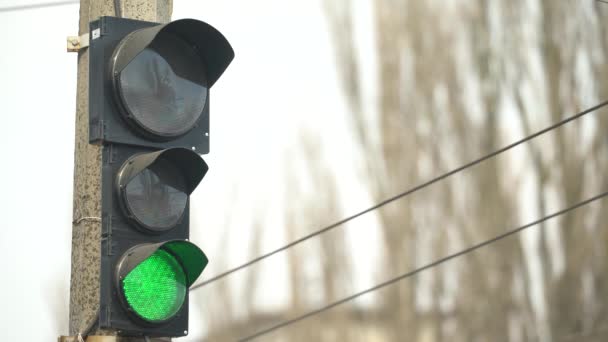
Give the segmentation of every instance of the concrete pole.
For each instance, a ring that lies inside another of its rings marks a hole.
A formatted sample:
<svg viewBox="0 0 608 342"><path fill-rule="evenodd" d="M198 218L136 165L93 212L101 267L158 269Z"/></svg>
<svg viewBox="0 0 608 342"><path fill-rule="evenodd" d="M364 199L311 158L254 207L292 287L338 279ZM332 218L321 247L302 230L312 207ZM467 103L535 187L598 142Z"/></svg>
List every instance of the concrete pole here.
<svg viewBox="0 0 608 342"><path fill-rule="evenodd" d="M77 100L74 170L73 211L70 299L69 322L70 335L86 334L111 336L117 333L113 331L99 331L95 329L89 331L96 321L99 308L99 289L101 229L101 146L90 145L88 141L88 76L89 56L87 48L79 50L78 61ZM115 13L114 0L81 0L80 5L79 36L89 32L89 22L103 16L114 16L120 12L123 17L163 23L170 22L172 10L172 0L119 0L121 11Z"/></svg>

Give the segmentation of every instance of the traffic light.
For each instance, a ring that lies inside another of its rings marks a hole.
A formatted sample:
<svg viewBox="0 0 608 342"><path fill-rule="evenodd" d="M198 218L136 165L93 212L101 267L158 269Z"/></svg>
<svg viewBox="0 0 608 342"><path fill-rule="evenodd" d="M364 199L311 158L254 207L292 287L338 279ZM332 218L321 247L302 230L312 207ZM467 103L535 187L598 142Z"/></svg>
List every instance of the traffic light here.
<svg viewBox="0 0 608 342"><path fill-rule="evenodd" d="M89 142L102 145L102 212L99 328L111 328L126 336L157 336L176 337L186 335L188 330L188 290L209 262L202 250L189 241L189 198L206 174L208 167L200 155L209 152L209 91L233 59L234 53L229 43L220 32L204 22L188 19L162 24L112 17L102 17L90 24L89 71Z"/></svg>

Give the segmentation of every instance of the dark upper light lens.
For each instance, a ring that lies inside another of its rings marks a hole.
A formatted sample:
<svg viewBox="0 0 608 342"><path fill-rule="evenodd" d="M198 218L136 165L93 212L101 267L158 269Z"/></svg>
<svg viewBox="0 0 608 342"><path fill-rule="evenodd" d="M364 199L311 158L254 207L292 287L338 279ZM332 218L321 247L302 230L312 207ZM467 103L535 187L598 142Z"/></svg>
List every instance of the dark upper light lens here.
<svg viewBox="0 0 608 342"><path fill-rule="evenodd" d="M186 276L182 267L173 255L162 249L159 249L138 265L126 275L122 283L122 290L128 304L134 312L144 319L153 322L161 322L171 318L176 314L184 303L187 289L186 282Z"/></svg>
<svg viewBox="0 0 608 342"><path fill-rule="evenodd" d="M172 137L181 135L192 129L201 116L207 100L208 90L207 77L200 57L192 46L177 36L162 31L155 39L153 43L136 56L120 73L118 80L119 90L122 101L134 121L147 132L164 137Z"/></svg>
<svg viewBox="0 0 608 342"><path fill-rule="evenodd" d="M160 231L170 229L178 223L184 213L188 199L188 195L184 192L185 186L185 182L183 176L173 164L163 159L160 159L148 168L138 174L126 185L125 192L126 204L130 212L134 215L137 220L150 229Z"/></svg>

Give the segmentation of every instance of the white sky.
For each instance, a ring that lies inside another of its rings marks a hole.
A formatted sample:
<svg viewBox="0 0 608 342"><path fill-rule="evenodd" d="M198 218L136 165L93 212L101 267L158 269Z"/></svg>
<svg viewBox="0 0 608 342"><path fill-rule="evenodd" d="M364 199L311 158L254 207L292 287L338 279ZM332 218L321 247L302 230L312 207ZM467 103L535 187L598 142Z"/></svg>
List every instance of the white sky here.
<svg viewBox="0 0 608 342"><path fill-rule="evenodd" d="M343 183L350 184L342 208L350 213L370 205L357 177L354 161L357 157L345 121L346 113L334 70L334 60L321 1L236 0L196 1L175 0L173 20L188 17L206 21L224 33L236 51L236 58L212 91L211 124L211 154L204 157L211 170L192 197L191 239L206 252L211 262L203 274L203 279L246 261L251 257L247 250L252 211L269 212L261 251L273 250L286 242L282 219L285 205L296 205L283 198L283 170L288 163L299 163L297 130L306 129L318 135L323 148L322 158L335 165ZM0 14L0 41L3 47L0 56L1 127L6 128L0 138L0 151L4 161L0 170L0 208L3 219L0 231L0 266L5 275L0 290L0 300L4 308L0 313L4 338L31 341L51 340L67 332L67 314L69 297L74 125L76 86L76 54L66 52L65 36L77 34L78 4ZM256 301L263 309L281 307L288 298L285 291L287 278L284 272L285 256L280 254L258 268L264 275ZM369 246L369 239L375 239L374 219L371 215L348 227L360 231L351 241L354 245ZM204 318L196 305L191 305L190 334L184 341L199 339L204 332ZM374 255L359 263L358 284L362 287L372 284ZM213 295L200 290L192 299L206 303L213 300ZM245 286L242 275L229 280L236 291ZM0 8L34 2L0 0ZM227 241L228 251L221 244L223 240Z"/></svg>

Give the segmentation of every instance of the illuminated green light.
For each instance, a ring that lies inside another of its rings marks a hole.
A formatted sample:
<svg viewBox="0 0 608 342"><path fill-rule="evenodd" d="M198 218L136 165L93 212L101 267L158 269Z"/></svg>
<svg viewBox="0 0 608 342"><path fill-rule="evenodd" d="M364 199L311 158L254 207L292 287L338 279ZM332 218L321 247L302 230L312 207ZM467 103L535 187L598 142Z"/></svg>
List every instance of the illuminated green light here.
<svg viewBox="0 0 608 342"><path fill-rule="evenodd" d="M185 300L187 288L186 283L186 276L182 267L173 255L162 249L159 249L138 265L125 277L122 283L122 289L127 302L131 308L141 317L146 320L153 322L160 322L172 318L180 309Z"/></svg>

